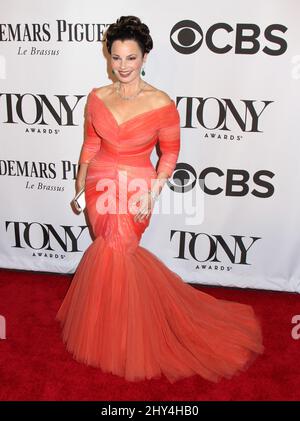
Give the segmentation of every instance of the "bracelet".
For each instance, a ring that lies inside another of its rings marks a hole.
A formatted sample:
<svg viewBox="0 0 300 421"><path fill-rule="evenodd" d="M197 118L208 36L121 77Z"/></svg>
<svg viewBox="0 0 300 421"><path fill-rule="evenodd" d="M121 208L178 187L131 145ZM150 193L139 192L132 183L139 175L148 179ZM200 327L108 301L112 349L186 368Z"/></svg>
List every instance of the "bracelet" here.
<svg viewBox="0 0 300 421"><path fill-rule="evenodd" d="M148 192L151 196L154 201L156 201L158 199L159 195L160 194L156 193L150 189L149 188Z"/></svg>

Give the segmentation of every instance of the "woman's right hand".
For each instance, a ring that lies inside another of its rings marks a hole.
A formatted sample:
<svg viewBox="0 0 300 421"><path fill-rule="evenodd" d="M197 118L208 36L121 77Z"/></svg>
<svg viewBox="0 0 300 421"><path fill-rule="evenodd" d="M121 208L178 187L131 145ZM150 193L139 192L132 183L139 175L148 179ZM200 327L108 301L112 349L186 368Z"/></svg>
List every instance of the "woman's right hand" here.
<svg viewBox="0 0 300 421"><path fill-rule="evenodd" d="M82 211L77 203L78 202L74 200L76 195L84 188L85 188L85 183L81 182L77 180L76 179L75 188L75 194L72 200L71 205L74 209L75 207L76 212L79 213Z"/></svg>

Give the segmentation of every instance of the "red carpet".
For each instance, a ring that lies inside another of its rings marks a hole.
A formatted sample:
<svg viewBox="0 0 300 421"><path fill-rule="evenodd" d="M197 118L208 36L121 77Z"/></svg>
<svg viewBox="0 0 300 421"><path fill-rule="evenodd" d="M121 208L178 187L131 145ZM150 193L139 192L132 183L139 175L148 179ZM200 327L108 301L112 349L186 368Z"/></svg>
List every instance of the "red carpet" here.
<svg viewBox="0 0 300 421"><path fill-rule="evenodd" d="M114 375L101 373L101 371L76 362L65 348L61 340L59 324L53 320L71 281L71 276L0 270L0 314L6 318L6 339L0 340L0 400L89 400L116 401L120 400L163 401L242 400L300 400L300 368L298 362L300 350L300 340L294 340L291 335L291 331L294 326L291 322L293 316L300 313L300 301L299 294L238 289L196 286L204 291L216 297L252 305L262 324L264 338L265 354L258 357L247 371L229 380L225 379L216 384L204 380L197 376L182 380L171 385L166 379L152 380L136 383L128 382Z"/></svg>

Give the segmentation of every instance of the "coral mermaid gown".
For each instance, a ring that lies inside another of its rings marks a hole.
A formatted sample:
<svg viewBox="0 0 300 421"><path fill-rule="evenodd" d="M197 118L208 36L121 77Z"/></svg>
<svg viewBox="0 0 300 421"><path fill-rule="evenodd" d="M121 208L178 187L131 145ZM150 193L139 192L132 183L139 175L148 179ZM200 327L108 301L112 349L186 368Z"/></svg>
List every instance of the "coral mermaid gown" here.
<svg viewBox="0 0 300 421"><path fill-rule="evenodd" d="M88 216L95 238L84 253L56 317L62 328L62 337L67 349L76 360L122 377L129 381L136 381L164 376L172 383L180 379L197 374L210 381L217 381L223 377L229 378L234 374L247 368L257 355L263 352L262 336L259 322L252 308L248 305L217 299L196 289L184 281L151 252L139 245L142 234L149 224L150 218L135 222L132 212L119 212L103 211L104 205L101 196L106 191L101 186L101 180L107 179L114 183L116 195L120 203L130 198L130 192L126 199L118 193L123 182L120 174L126 174L125 184L136 178L142 178L150 188L152 178L156 177L158 172L165 171L170 177L176 165L180 144L180 124L179 113L173 100L166 105L140 114L120 124L93 88L88 96L86 110L86 133L78 163L89 163L86 179L86 201ZM161 153L157 174L150 160L150 154L158 141Z"/></svg>

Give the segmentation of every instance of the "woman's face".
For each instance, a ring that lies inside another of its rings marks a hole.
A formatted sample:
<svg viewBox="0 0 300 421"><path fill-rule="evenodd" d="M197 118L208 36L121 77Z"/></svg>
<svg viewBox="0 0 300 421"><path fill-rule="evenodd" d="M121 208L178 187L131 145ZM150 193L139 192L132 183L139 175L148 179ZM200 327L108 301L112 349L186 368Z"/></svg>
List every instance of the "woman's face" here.
<svg viewBox="0 0 300 421"><path fill-rule="evenodd" d="M135 40L117 40L113 42L111 50L111 66L120 82L126 83L130 82L140 76L140 72L143 65L145 63L147 54L142 57L142 52L138 44Z"/></svg>

